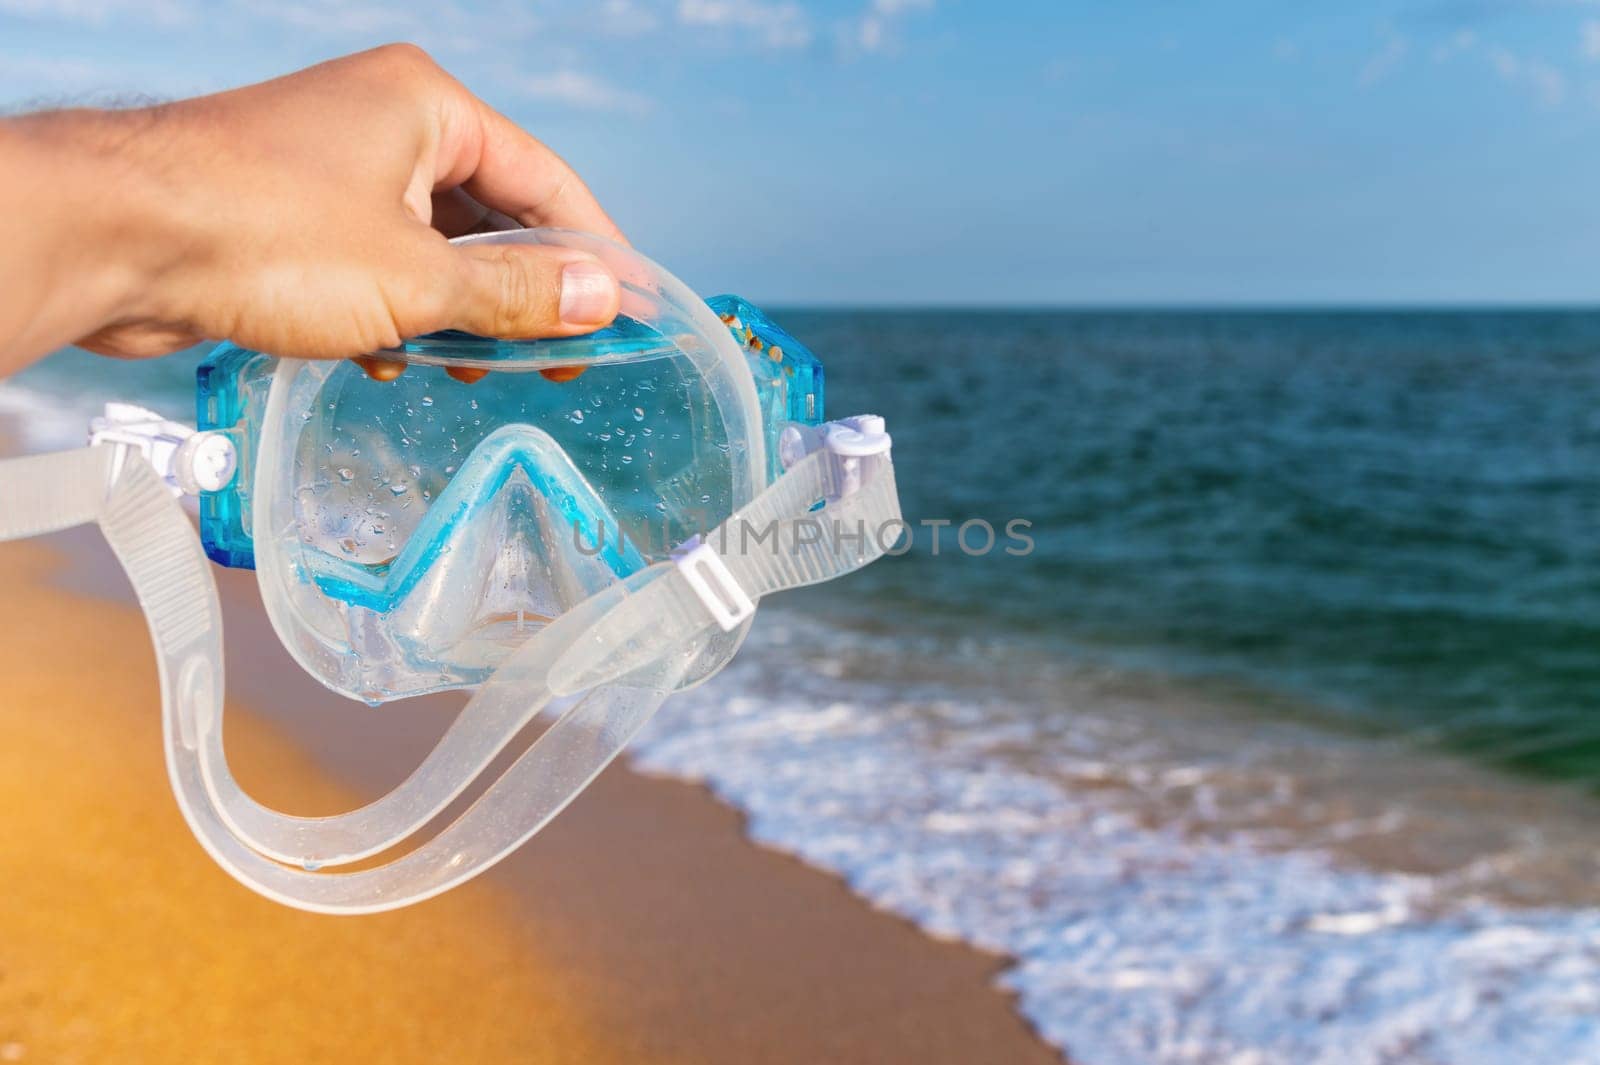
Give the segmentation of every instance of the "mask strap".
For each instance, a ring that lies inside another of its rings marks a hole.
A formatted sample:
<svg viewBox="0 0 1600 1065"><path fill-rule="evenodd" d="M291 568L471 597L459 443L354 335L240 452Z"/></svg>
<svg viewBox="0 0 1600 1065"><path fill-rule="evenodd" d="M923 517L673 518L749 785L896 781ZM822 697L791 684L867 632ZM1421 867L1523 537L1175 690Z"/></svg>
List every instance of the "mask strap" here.
<svg viewBox="0 0 1600 1065"><path fill-rule="evenodd" d="M315 817L292 816L262 805L242 789L230 774L221 726L199 730L198 762L207 794L230 833L258 853L275 860L313 870L353 863L394 847L410 837L457 799L530 722L549 707L554 698L546 683L548 664L605 611L611 598L602 593L580 604L529 640L476 691L439 742L403 782L366 806L338 815Z"/></svg>
<svg viewBox="0 0 1600 1065"><path fill-rule="evenodd" d="M481 872L529 838L562 809L614 757L675 686L693 655L687 650L574 703L462 816L415 850L385 865L352 873L322 874L281 864L253 850L225 825L207 791L198 751L220 728L223 684L220 606L210 569L187 515L143 457L104 446L0 462L0 498L6 499L0 539L16 539L97 521L126 571L147 618L156 652L164 706L164 740L169 776L186 821L205 850L236 879L265 896L302 909L331 913L361 913L392 909L433 896ZM529 640L478 692L487 701L528 701L548 669L547 655L565 641L558 638L541 647Z"/></svg>
<svg viewBox="0 0 1600 1065"><path fill-rule="evenodd" d="M718 592L693 586L700 566L729 559L724 584L735 590L752 613L756 597L845 574L883 554L883 528L900 520L886 433L866 455L842 456L829 447L821 429L811 454L792 459L789 470L676 563L659 563L586 600L534 636L514 659L528 664L510 688L506 664L476 692L439 743L405 781L367 806L331 817L299 817L261 805L238 786L228 769L222 727L199 730L201 775L217 813L232 834L258 853L287 864L319 869L352 863L401 844L453 802L555 697L576 694L651 668L654 662L717 628L734 629L746 616L714 612ZM832 499L821 512L815 504Z"/></svg>
<svg viewBox="0 0 1600 1065"><path fill-rule="evenodd" d="M181 808L198 841L230 874L257 892L298 908L327 913L365 913L397 908L442 892L488 868L539 830L608 764L684 677L718 619L676 563L660 563L580 604L518 649L475 694L473 725L498 721L503 731L486 741L497 752L551 697L590 672L595 647L612 646L622 657L604 667L609 679L572 704L460 817L415 849L386 864L354 872L322 873L281 863L257 849L225 819L213 791L225 780L207 769L225 768L221 744L223 673L220 606L209 565L186 514L145 458L117 445L0 462L0 539L16 539L97 521L123 564L147 618L158 661L168 773ZM452 783L394 801L394 809L433 811L404 831L365 822L381 839L358 838L359 820L285 818L258 807L300 836L283 840L297 849L333 822L346 853L372 854L402 840L456 796L476 773L448 756L436 764L453 769L429 775ZM873 554L806 551L800 559L777 563L737 556L719 563L755 599L770 590L827 578ZM819 462L798 465L728 523L811 505L812 493L838 479ZM886 450L872 508L881 507L885 490L893 518L898 519ZM658 600L672 615L653 614L654 634L641 640L637 622Z"/></svg>

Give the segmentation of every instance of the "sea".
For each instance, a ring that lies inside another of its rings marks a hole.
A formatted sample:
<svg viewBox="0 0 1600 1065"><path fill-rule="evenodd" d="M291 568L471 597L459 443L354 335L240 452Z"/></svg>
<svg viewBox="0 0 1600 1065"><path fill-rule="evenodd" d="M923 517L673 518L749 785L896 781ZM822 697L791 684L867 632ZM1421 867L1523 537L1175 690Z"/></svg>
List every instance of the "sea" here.
<svg viewBox="0 0 1600 1065"><path fill-rule="evenodd" d="M746 813L751 837L841 876L858 894L929 932L1008 956L1001 980L1030 1024L1079 1065L1154 1063L1600 1063L1600 311L1035 311L794 309L773 314L825 362L830 415L872 411L887 417L907 527L898 553L849 578L767 601L740 657L711 683L670 700L632 749L636 768L697 782ZM0 385L0 409L24 418L30 447L75 443L99 403L121 397L191 420L195 354L128 364L67 350Z"/></svg>

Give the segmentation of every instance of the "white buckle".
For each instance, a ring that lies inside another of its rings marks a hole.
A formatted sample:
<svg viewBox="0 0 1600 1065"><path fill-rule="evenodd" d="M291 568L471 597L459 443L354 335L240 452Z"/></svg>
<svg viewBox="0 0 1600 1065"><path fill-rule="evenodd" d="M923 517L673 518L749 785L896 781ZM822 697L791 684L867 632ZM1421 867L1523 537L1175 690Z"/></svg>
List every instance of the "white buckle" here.
<svg viewBox="0 0 1600 1065"><path fill-rule="evenodd" d="M826 502L836 502L860 492L867 465L889 455L892 442L883 425L883 417L876 414L858 414L819 425L790 425L778 436L778 458L786 470L809 454L825 448L832 458L832 492Z"/></svg>
<svg viewBox="0 0 1600 1065"><path fill-rule="evenodd" d="M90 445L109 444L118 448L110 473L111 482L115 483L130 450L141 454L166 484L174 496L220 490L231 481L237 470L237 453L232 441L220 432L198 432L183 424L165 419L157 413L132 404L112 402L105 404L105 414L90 421Z"/></svg>
<svg viewBox="0 0 1600 1065"><path fill-rule="evenodd" d="M721 557L709 544L702 543L696 535L674 551L673 560L689 585L723 631L732 631L755 613L755 603L740 585Z"/></svg>
<svg viewBox="0 0 1600 1065"><path fill-rule="evenodd" d="M892 442L882 416L866 414L854 416L813 427L792 425L784 429L779 440L779 457L784 468L789 469L809 454L825 448L833 458L831 480L836 493L828 497L829 503L845 498L860 490L864 481L863 472L864 461L888 456Z"/></svg>
<svg viewBox="0 0 1600 1065"><path fill-rule="evenodd" d="M892 441L887 431L885 419L879 415L863 414L828 423L824 426L827 448L837 455L853 457L878 456L889 452Z"/></svg>

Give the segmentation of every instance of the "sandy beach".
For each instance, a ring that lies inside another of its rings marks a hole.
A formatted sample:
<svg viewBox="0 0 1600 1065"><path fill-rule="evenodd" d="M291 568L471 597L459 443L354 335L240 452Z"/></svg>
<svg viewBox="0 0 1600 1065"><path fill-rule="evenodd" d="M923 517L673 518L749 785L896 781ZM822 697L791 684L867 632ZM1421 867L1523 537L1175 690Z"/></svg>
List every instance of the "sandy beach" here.
<svg viewBox="0 0 1600 1065"><path fill-rule="evenodd" d="M292 1061L1042 1062L1057 1061L991 983L1004 961L932 939L857 900L837 881L745 840L739 817L700 789L613 768L553 826L489 876L419 907L371 918L331 918L301 914L257 898L213 866L190 837L170 796L161 758L155 670L140 614L98 533L80 529L45 541L0 546L0 585L5 591L0 799L7 812L0 853L8 900L0 912L0 1061L44 1062ZM241 782L262 799L302 813L331 812L378 794L405 773L447 723L457 699L441 697L374 711L326 693L289 661L265 625L250 573L220 572L228 633L229 749Z"/></svg>

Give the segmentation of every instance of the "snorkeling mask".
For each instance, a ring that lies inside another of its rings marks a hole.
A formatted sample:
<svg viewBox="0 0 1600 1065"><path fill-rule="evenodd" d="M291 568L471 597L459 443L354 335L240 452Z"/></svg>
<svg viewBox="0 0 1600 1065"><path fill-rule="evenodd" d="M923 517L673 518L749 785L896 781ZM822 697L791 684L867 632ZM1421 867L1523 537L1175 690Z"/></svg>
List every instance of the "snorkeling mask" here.
<svg viewBox="0 0 1600 1065"><path fill-rule="evenodd" d="M622 312L610 328L578 338L506 342L457 333L431 334L379 355L412 364L394 381L375 381L351 363L287 360L223 344L199 367L197 431L128 405L110 404L85 449L0 462L0 540L99 522L144 606L159 659L168 773L186 819L202 845L232 875L259 893L305 910L346 914L394 909L445 891L493 865L552 819L615 757L669 693L706 680L732 659L763 595L844 575L883 554L902 528L885 426L873 415L823 423L823 370L810 351L736 297L703 300L634 250L570 230L523 230L462 239L556 244L597 254L622 281ZM221 612L206 556L225 566L254 567L272 626L297 663L335 692L373 704L451 688L474 694L432 752L400 786L368 806L334 817L292 817L257 803L233 781L224 752ZM471 787L526 726L548 709L551 722L458 818L396 859L338 872L410 840ZM471 386L448 377L451 365L496 371ZM176 498L182 493L199 496L200 537Z"/></svg>

